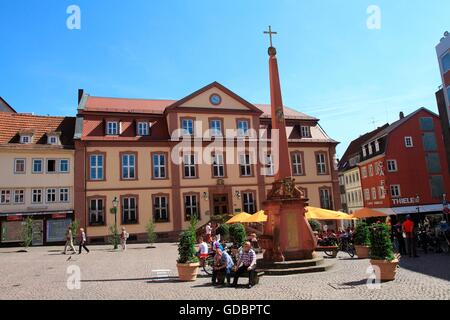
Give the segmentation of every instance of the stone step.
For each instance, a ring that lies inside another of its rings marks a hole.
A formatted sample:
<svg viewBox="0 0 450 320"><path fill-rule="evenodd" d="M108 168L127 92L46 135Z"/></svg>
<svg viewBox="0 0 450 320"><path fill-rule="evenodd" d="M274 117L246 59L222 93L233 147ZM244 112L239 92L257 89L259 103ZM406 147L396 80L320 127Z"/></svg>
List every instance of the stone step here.
<svg viewBox="0 0 450 320"><path fill-rule="evenodd" d="M306 260L297 260L281 262L267 262L263 260L258 260L257 265L258 268L263 269L284 269L297 268L308 267L319 266L323 264L324 262L324 258L322 257L317 257L312 259Z"/></svg>
<svg viewBox="0 0 450 320"><path fill-rule="evenodd" d="M333 266L335 264L328 263L317 266L312 266L295 268L283 269L264 269L264 274L267 276L278 276L289 275L307 273L322 272L330 270Z"/></svg>

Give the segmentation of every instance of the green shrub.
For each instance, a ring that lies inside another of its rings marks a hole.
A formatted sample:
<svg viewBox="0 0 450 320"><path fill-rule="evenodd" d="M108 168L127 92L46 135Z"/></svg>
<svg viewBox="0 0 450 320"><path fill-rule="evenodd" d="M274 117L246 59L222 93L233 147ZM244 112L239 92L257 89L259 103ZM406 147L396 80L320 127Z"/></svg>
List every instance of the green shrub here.
<svg viewBox="0 0 450 320"><path fill-rule="evenodd" d="M149 220L149 221L146 226L147 237L148 241L149 244L152 245L156 242L157 239L157 235L155 231L155 226L152 216Z"/></svg>
<svg viewBox="0 0 450 320"><path fill-rule="evenodd" d="M321 225L317 220L311 219L313 220L309 220L309 224L310 224L312 230L315 231L320 232L321 230Z"/></svg>
<svg viewBox="0 0 450 320"><path fill-rule="evenodd" d="M239 247L242 246L245 241L247 241L247 237L245 229L243 225L239 223L235 224L232 224L229 228L229 232L230 238L233 243Z"/></svg>
<svg viewBox="0 0 450 320"><path fill-rule="evenodd" d="M370 255L372 259L379 260L386 260L391 261L395 259L391 239L390 231L388 225L384 223L374 223L369 228L370 250Z"/></svg>
<svg viewBox="0 0 450 320"><path fill-rule="evenodd" d="M359 221L356 226L355 230L354 241L355 245L368 246L370 245L370 241L369 228L366 222L362 221Z"/></svg>
<svg viewBox="0 0 450 320"><path fill-rule="evenodd" d="M217 227L216 234L220 234L221 238L225 239L226 238L229 236L230 229L228 224L221 224L218 228Z"/></svg>
<svg viewBox="0 0 450 320"><path fill-rule="evenodd" d="M33 219L30 217L28 217L23 223L21 233L22 241L21 245L25 248L27 248L32 244L33 236Z"/></svg>
<svg viewBox="0 0 450 320"><path fill-rule="evenodd" d="M190 263L195 263L199 261L198 257L196 255L196 251L195 247L196 241L196 235L198 220L197 216L193 215L190 220L190 226L188 230L181 232L178 247L178 258L177 262L181 264Z"/></svg>
<svg viewBox="0 0 450 320"><path fill-rule="evenodd" d="M76 244L78 243L77 234L80 224L81 223L77 220L75 220L71 223L70 228L72 232L73 240L74 244Z"/></svg>
<svg viewBox="0 0 450 320"><path fill-rule="evenodd" d="M114 246L114 249L117 249L119 244L120 244L120 240L119 235L117 228L113 225L109 227L109 232L110 234L109 239L109 243Z"/></svg>

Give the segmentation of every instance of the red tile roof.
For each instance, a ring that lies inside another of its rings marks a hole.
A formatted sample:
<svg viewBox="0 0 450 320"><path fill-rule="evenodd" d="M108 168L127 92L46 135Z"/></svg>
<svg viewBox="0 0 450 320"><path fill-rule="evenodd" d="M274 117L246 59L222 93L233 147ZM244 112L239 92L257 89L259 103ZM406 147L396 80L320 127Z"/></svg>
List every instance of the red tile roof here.
<svg viewBox="0 0 450 320"><path fill-rule="evenodd" d="M19 144L20 140L19 132L34 132L33 137L33 145L46 145L47 143L46 135L50 132L61 132L61 143L65 146L73 146L73 139L75 124L75 117L63 117L39 116L28 114L14 113L0 112L0 121L1 125L0 134L0 146Z"/></svg>
<svg viewBox="0 0 450 320"><path fill-rule="evenodd" d="M161 100L139 99L113 98L89 96L83 111L88 111L127 113L140 113L159 114L163 114L165 109L178 101L176 100ZM285 115L287 119L317 120L317 119L287 107L285 107ZM261 117L266 118L271 118L271 107L267 104L253 104L264 113Z"/></svg>

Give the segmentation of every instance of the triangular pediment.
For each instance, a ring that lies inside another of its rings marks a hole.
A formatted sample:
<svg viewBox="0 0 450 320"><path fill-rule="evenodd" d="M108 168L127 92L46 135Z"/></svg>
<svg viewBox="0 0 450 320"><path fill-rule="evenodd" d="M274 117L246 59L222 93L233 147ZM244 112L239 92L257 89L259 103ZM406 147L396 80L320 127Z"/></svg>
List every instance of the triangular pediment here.
<svg viewBox="0 0 450 320"><path fill-rule="evenodd" d="M214 82L206 86L180 100L168 107L166 111L171 111L175 109L197 109L202 110L211 108L213 109L234 110L242 112L243 111L258 113L262 113L262 111L252 104L217 82Z"/></svg>

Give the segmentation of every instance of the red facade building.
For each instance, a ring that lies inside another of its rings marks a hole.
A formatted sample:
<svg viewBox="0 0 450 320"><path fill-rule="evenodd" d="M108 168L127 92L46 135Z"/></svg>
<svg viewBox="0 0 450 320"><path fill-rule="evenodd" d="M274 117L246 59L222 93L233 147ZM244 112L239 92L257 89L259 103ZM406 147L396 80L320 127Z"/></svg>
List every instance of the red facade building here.
<svg viewBox="0 0 450 320"><path fill-rule="evenodd" d="M401 112L399 120L395 122L361 145L362 160L359 164L365 207L376 208L389 214L434 213L442 213L445 194L450 192L450 179L447 169L447 161L439 116L424 108L422 108L405 117Z"/></svg>

